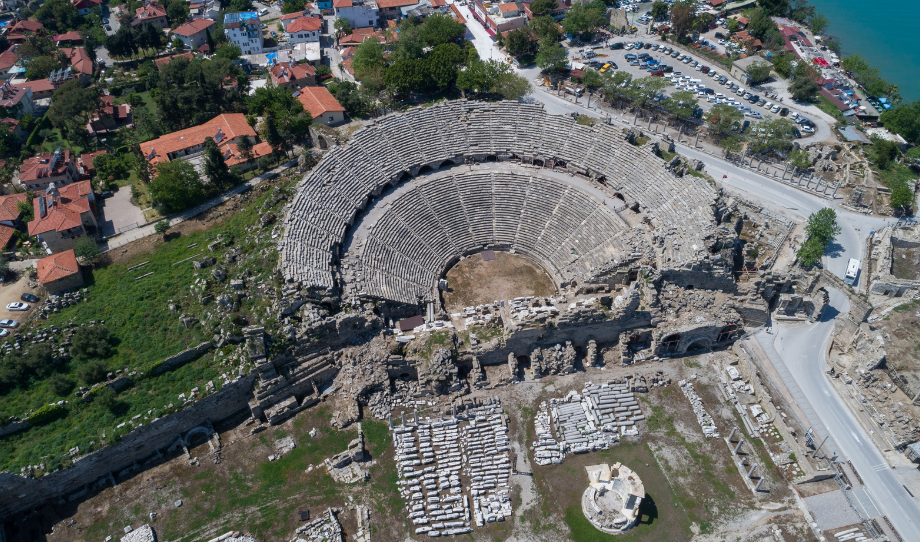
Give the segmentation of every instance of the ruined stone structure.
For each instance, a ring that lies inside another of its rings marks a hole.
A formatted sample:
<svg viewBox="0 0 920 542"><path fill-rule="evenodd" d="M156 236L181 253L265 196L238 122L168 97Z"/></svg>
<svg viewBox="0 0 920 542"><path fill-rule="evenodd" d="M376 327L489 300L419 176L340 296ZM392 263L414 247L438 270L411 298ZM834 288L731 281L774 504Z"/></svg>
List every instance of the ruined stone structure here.
<svg viewBox="0 0 920 542"><path fill-rule="evenodd" d="M869 276L870 292L874 294L893 297L914 296L920 294L920 275L917 271L917 265L920 261L920 227L907 225L886 227L874 233L870 238L870 260L866 268L872 270Z"/></svg>
<svg viewBox="0 0 920 542"><path fill-rule="evenodd" d="M644 487L638 475L622 464L617 463L611 467L607 464L594 465L585 467L589 480L589 485L582 497L582 510L587 519L598 529L609 534L620 534L632 528L638 521L640 504L645 495Z"/></svg>

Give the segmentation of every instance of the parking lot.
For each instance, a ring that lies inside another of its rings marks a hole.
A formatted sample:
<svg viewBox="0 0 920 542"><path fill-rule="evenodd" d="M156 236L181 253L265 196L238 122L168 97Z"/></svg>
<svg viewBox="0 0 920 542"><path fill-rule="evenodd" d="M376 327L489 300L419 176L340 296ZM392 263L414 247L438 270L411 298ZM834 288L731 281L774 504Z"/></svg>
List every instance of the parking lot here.
<svg viewBox="0 0 920 542"><path fill-rule="evenodd" d="M620 71L628 73L635 79L651 76L660 76L668 82L668 88L653 99L658 102L678 91L692 91L699 101L699 116L703 115L718 103L737 108L752 124L760 119L785 117L796 123L797 137L807 137L816 133L815 122L789 106L783 97L773 93L746 87L732 78L728 71L706 59L695 55L669 43L645 40L634 37L612 38L605 44L568 49L574 66L580 63L603 72Z"/></svg>

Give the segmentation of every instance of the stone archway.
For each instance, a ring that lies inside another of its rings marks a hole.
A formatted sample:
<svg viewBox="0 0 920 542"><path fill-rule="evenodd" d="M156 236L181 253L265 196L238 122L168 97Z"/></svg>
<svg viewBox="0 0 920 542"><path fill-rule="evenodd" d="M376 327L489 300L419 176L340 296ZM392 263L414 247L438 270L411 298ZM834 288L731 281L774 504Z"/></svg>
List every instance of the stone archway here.
<svg viewBox="0 0 920 542"><path fill-rule="evenodd" d="M185 446L189 448L202 444L208 441L214 432L213 429L208 426L197 426L186 433L182 440Z"/></svg>
<svg viewBox="0 0 920 542"><path fill-rule="evenodd" d="M678 333L674 333L665 337L661 342L662 352L666 354L677 353L682 337L682 335Z"/></svg>
<svg viewBox="0 0 920 542"><path fill-rule="evenodd" d="M687 347L686 352L702 352L710 350L712 345L712 341L707 337L701 337L693 340Z"/></svg>

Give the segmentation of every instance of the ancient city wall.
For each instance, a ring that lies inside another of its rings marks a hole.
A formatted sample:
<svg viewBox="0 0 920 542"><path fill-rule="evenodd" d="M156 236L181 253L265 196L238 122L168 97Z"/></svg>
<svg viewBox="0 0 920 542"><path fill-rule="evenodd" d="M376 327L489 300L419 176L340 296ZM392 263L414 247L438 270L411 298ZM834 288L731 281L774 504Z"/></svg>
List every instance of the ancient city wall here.
<svg viewBox="0 0 920 542"><path fill-rule="evenodd" d="M247 408L252 384L252 377L243 377L185 409L155 420L148 425L139 427L125 436L118 442L82 457L71 467L56 471L37 479L26 478L10 473L0 473L0 519L16 513L40 507L49 502L66 497L72 500L80 497L91 490L113 482L116 475L166 448L186 432L209 421L215 424Z"/></svg>

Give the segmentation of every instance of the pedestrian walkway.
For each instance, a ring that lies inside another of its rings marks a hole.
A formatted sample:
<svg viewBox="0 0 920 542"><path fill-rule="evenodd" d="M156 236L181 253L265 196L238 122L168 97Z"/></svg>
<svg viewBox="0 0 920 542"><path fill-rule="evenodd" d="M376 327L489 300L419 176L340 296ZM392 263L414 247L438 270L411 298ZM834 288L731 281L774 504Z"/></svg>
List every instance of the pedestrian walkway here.
<svg viewBox="0 0 920 542"><path fill-rule="evenodd" d="M167 218L170 226L174 226L201 213L225 202L235 196L248 190L266 180L271 179L297 164L299 159L295 158L278 166L271 170L261 174L195 207L186 210ZM102 252L113 250L133 241L155 234L156 221L144 225L138 228L115 236L100 244L100 248Z"/></svg>

